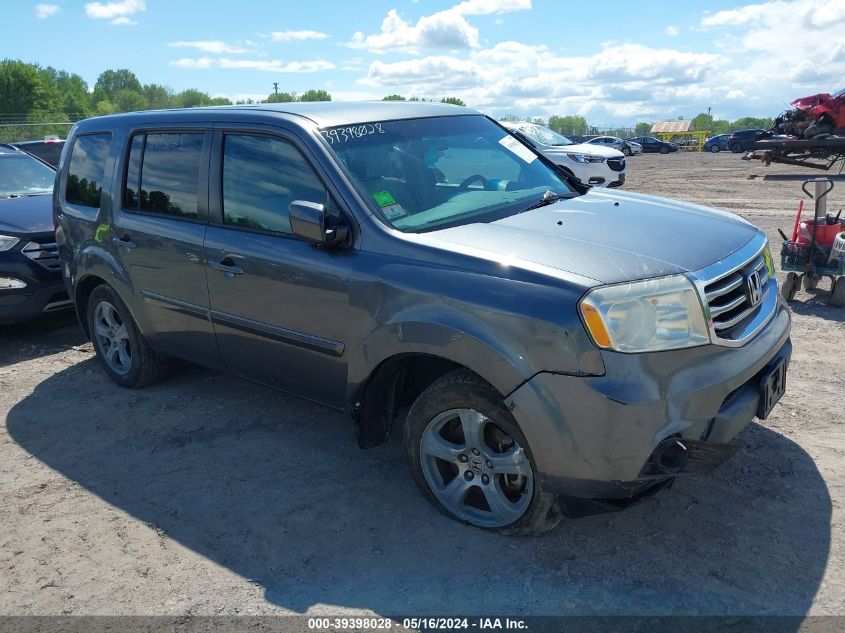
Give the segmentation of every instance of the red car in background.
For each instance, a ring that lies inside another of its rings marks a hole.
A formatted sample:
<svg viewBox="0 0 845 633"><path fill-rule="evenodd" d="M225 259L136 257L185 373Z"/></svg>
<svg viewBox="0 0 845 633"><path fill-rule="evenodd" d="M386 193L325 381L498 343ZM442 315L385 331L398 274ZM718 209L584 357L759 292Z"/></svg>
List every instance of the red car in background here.
<svg viewBox="0 0 845 633"><path fill-rule="evenodd" d="M845 88L832 95L828 93L822 93L797 99L790 104L794 109L788 111L777 117L774 124L773 131L809 139L821 135L834 133L838 130L845 131Z"/></svg>

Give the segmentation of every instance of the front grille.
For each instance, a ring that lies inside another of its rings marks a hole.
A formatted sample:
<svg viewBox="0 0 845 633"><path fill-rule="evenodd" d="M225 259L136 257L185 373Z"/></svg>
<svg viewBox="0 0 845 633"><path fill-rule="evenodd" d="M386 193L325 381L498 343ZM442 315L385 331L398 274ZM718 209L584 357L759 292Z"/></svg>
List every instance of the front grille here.
<svg viewBox="0 0 845 633"><path fill-rule="evenodd" d="M28 242L22 249L23 254L44 267L50 270L58 270L60 266L57 244L54 242L46 243Z"/></svg>
<svg viewBox="0 0 845 633"><path fill-rule="evenodd" d="M763 255L759 254L747 263L709 283L705 287L705 294L715 332L719 338L731 340L735 338L732 334L745 320L753 316L760 307L760 303L752 305L749 293L747 289L747 278L755 272L759 275L761 293L765 292L765 286L769 279Z"/></svg>
<svg viewBox="0 0 845 633"><path fill-rule="evenodd" d="M608 166L613 170L618 172L625 169L625 158L612 158L607 160Z"/></svg>

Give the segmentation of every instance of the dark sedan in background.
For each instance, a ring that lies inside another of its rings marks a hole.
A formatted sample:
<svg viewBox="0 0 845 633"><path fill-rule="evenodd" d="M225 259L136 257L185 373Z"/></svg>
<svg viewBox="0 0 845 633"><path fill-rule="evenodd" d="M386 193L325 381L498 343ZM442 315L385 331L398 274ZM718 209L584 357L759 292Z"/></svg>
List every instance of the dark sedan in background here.
<svg viewBox="0 0 845 633"><path fill-rule="evenodd" d="M747 129L733 132L728 139L728 148L735 153L751 150L758 137L766 131L762 129Z"/></svg>
<svg viewBox="0 0 845 633"><path fill-rule="evenodd" d="M718 152L729 149L728 144L728 140L731 134L723 134L719 135L713 136L705 140L703 147L703 151Z"/></svg>
<svg viewBox="0 0 845 633"><path fill-rule="evenodd" d="M55 171L43 162L11 145L0 144L0 326L26 321L45 313L72 306L61 279L52 214L52 194Z"/></svg>
<svg viewBox="0 0 845 633"><path fill-rule="evenodd" d="M678 151L679 147L677 144L663 141L654 137L634 137L626 140L638 143L642 146L644 153L657 153L666 154Z"/></svg>

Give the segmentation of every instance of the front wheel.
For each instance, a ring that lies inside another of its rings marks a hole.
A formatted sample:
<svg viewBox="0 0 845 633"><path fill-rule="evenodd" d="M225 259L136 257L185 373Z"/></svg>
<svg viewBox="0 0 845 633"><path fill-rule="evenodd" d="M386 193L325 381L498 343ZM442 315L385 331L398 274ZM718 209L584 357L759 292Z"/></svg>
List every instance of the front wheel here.
<svg viewBox="0 0 845 633"><path fill-rule="evenodd" d="M669 152L669 148L664 146L660 148L660 153L663 154L668 154Z"/></svg>
<svg viewBox="0 0 845 633"><path fill-rule="evenodd" d="M409 411L404 433L404 444L412 475L423 494L441 512L452 518L480 528L502 531L511 534L537 534L552 529L560 520L556 496L544 491L535 471L531 449L513 417L503 403L501 395L482 379L467 370L457 370L440 377L420 395Z"/></svg>
<svg viewBox="0 0 845 633"><path fill-rule="evenodd" d="M742 151L742 146L738 144L734 143L734 144L729 145L729 148L732 153L741 153Z"/></svg>
<svg viewBox="0 0 845 633"><path fill-rule="evenodd" d="M720 147L717 145L713 145L710 147L710 151L713 153L717 153L720 151Z"/></svg>
<svg viewBox="0 0 845 633"><path fill-rule="evenodd" d="M166 373L167 365L157 357L144 339L127 307L114 290L106 285L101 285L94 289L88 299L87 306L87 315L88 329L98 358L109 377L119 385L131 388L139 388L160 380Z"/></svg>
<svg viewBox="0 0 845 633"><path fill-rule="evenodd" d="M623 154L626 156L631 156L631 149L627 147L626 147L622 149Z"/></svg>

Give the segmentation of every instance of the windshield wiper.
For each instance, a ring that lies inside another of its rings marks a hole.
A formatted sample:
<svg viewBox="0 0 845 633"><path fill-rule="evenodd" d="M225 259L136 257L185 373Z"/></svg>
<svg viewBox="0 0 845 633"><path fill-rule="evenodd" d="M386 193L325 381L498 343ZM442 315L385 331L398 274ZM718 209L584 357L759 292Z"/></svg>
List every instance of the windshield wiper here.
<svg viewBox="0 0 845 633"><path fill-rule="evenodd" d="M550 190L546 190L540 199L521 211L521 212L525 212L549 205L559 200L568 199L574 196L570 195L564 195L558 194Z"/></svg>

